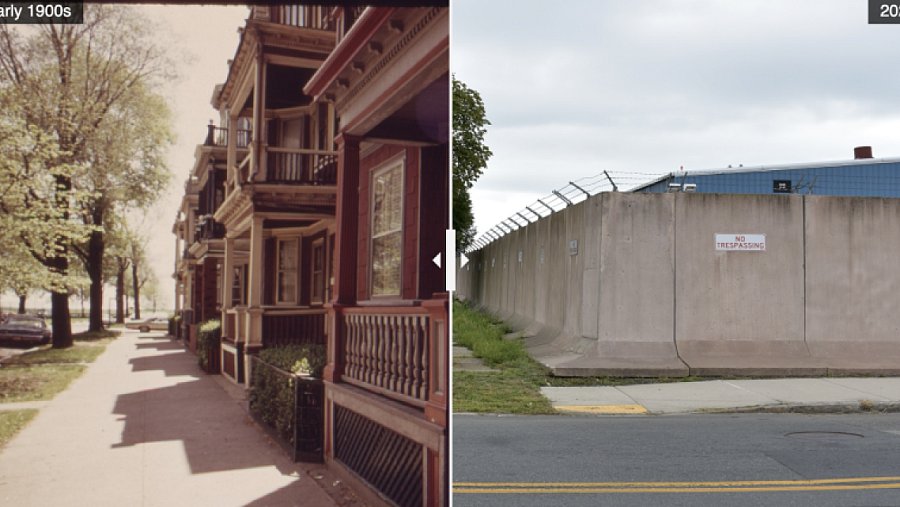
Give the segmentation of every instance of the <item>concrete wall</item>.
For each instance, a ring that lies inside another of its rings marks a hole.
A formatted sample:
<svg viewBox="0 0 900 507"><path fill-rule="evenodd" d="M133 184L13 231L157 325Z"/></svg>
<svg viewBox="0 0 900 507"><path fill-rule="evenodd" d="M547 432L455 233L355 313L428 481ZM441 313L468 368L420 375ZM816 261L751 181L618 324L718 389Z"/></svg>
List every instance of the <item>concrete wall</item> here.
<svg viewBox="0 0 900 507"><path fill-rule="evenodd" d="M806 199L806 330L806 339L812 355L823 358L830 369L843 374L870 370L871 357L881 357L899 364L900 330L900 199L811 196Z"/></svg>
<svg viewBox="0 0 900 507"><path fill-rule="evenodd" d="M457 296L470 300L524 331L531 353L561 375L618 375L659 376L735 374L792 375L837 372L900 373L900 319L891 318L900 306L900 203L899 199L731 194L641 194L603 193L530 224L470 255L472 267L458 270ZM717 251L715 234L766 234L766 251ZM571 241L577 240L577 252L570 251Z"/></svg>

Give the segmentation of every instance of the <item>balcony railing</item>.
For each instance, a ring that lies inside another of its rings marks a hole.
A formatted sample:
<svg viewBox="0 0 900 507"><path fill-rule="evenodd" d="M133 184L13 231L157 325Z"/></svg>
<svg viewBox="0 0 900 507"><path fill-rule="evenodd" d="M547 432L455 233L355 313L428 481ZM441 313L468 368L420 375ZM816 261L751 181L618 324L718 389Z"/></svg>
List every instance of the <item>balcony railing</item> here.
<svg viewBox="0 0 900 507"><path fill-rule="evenodd" d="M226 233L226 229L223 224L221 224L210 218L198 224L197 236L195 237L199 240L223 239Z"/></svg>
<svg viewBox="0 0 900 507"><path fill-rule="evenodd" d="M208 125L208 134L205 142L205 146L227 147L228 141L228 132L226 128L215 127L214 125ZM237 129L237 148L242 149L246 149L249 145L252 138L252 131L244 129Z"/></svg>
<svg viewBox="0 0 900 507"><path fill-rule="evenodd" d="M275 9L273 19L278 23L298 27L326 30L334 30L330 18L332 7L295 5L277 5L269 8Z"/></svg>
<svg viewBox="0 0 900 507"><path fill-rule="evenodd" d="M263 315L262 322L263 331L262 338L264 347L295 344L326 344L326 311L322 309L309 309L307 310L279 311L268 311Z"/></svg>
<svg viewBox="0 0 900 507"><path fill-rule="evenodd" d="M296 150L270 147L266 149L268 154L267 165L268 169L267 181L273 182L318 185L332 185L336 184L337 155L333 152L314 150Z"/></svg>
<svg viewBox="0 0 900 507"><path fill-rule="evenodd" d="M418 406L424 406L429 397L429 315L424 309L405 309L399 314L373 313L369 309L347 308L343 319L344 335L344 380Z"/></svg>

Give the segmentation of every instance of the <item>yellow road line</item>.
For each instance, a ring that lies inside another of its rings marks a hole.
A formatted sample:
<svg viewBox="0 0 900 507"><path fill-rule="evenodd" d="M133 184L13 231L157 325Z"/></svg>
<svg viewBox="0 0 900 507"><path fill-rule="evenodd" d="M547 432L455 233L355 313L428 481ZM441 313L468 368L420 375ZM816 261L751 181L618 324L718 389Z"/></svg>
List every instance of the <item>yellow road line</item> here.
<svg viewBox="0 0 900 507"><path fill-rule="evenodd" d="M528 488L518 489L488 488L454 489L453 493L511 494L534 493L565 493L569 494L576 493L700 493L723 492L760 492L815 491L858 490L881 489L900 489L900 483L892 483L888 484L846 485L825 486L771 487L721 488L565 488L561 489L547 488Z"/></svg>
<svg viewBox="0 0 900 507"><path fill-rule="evenodd" d="M808 491L860 490L869 489L900 489L900 477L875 477L873 478L852 478L794 481L733 481L711 482L643 482L574 483L454 483L454 493L587 493L652 493L745 492Z"/></svg>
<svg viewBox="0 0 900 507"><path fill-rule="evenodd" d="M569 412L589 413L598 414L644 414L648 413L647 409L641 405L568 405L564 406L554 406L557 410Z"/></svg>

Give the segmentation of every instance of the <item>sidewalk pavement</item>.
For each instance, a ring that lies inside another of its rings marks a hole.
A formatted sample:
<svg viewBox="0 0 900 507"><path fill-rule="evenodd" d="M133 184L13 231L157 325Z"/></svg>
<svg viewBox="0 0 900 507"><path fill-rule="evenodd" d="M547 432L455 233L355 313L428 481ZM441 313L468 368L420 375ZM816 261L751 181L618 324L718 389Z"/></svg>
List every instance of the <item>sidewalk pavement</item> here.
<svg viewBox="0 0 900 507"><path fill-rule="evenodd" d="M612 387L545 387L540 390L558 411L569 413L596 414L635 414L652 415L697 412L747 411L831 413L870 411L900 411L900 377L821 377L736 380L716 380L689 382L657 383ZM454 371L491 371L465 347L453 346Z"/></svg>
<svg viewBox="0 0 900 507"><path fill-rule="evenodd" d="M604 414L665 414L694 412L751 411L780 412L833 413L871 411L900 411L900 378L886 377L824 377L820 378L791 378L736 380L718 380L635 385L615 387L545 387L540 390L558 410L565 412Z"/></svg>
<svg viewBox="0 0 900 507"><path fill-rule="evenodd" d="M180 343L157 333L124 332L67 390L45 403L0 404L0 410L32 407L41 409L37 417L0 451L0 505L77 507L128 506L249 506L258 507L362 505L323 465L294 463L249 419L242 391L220 377L202 374L193 355L185 351Z"/></svg>

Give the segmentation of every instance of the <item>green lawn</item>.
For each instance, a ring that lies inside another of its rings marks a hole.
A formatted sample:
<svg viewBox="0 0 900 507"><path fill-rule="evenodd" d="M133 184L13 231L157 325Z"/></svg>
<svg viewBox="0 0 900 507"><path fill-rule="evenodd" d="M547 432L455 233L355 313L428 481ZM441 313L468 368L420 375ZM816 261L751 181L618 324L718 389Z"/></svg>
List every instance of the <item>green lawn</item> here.
<svg viewBox="0 0 900 507"><path fill-rule="evenodd" d="M110 341L119 335L117 332L83 333L74 335L75 345L67 349L53 349L49 344L36 350L6 360L0 370L0 403L5 403L48 400L67 388L71 381L80 376L86 368L82 363L92 363L103 352Z"/></svg>
<svg viewBox="0 0 900 507"><path fill-rule="evenodd" d="M549 414L556 413L548 401L540 393L540 387L610 386L700 380L696 377L673 379L657 378L597 377L557 377L547 368L531 359L524 347L522 340L511 333L511 329L502 322L480 313L463 302L453 301L453 344L467 347L487 365L500 371L473 372L453 371L453 411L458 412L476 412L530 414Z"/></svg>
<svg viewBox="0 0 900 507"><path fill-rule="evenodd" d="M50 400L57 394L67 388L71 381L80 376L84 371L86 367L81 365L38 364L36 365L12 365L0 367L0 403L7 403Z"/></svg>
<svg viewBox="0 0 900 507"><path fill-rule="evenodd" d="M551 414L555 412L548 400L539 393L549 371L541 365L531 360L524 348L521 340L517 338L503 338L512 331L504 324L478 312L457 301L453 302L454 343L472 349L474 357L480 357L487 365L500 370L481 372L457 371L453 372L453 410L457 412L483 412L529 414Z"/></svg>
<svg viewBox="0 0 900 507"><path fill-rule="evenodd" d="M33 409L25 409L27 410L0 411L0 449L4 445L16 434L30 422L37 414L39 410Z"/></svg>

